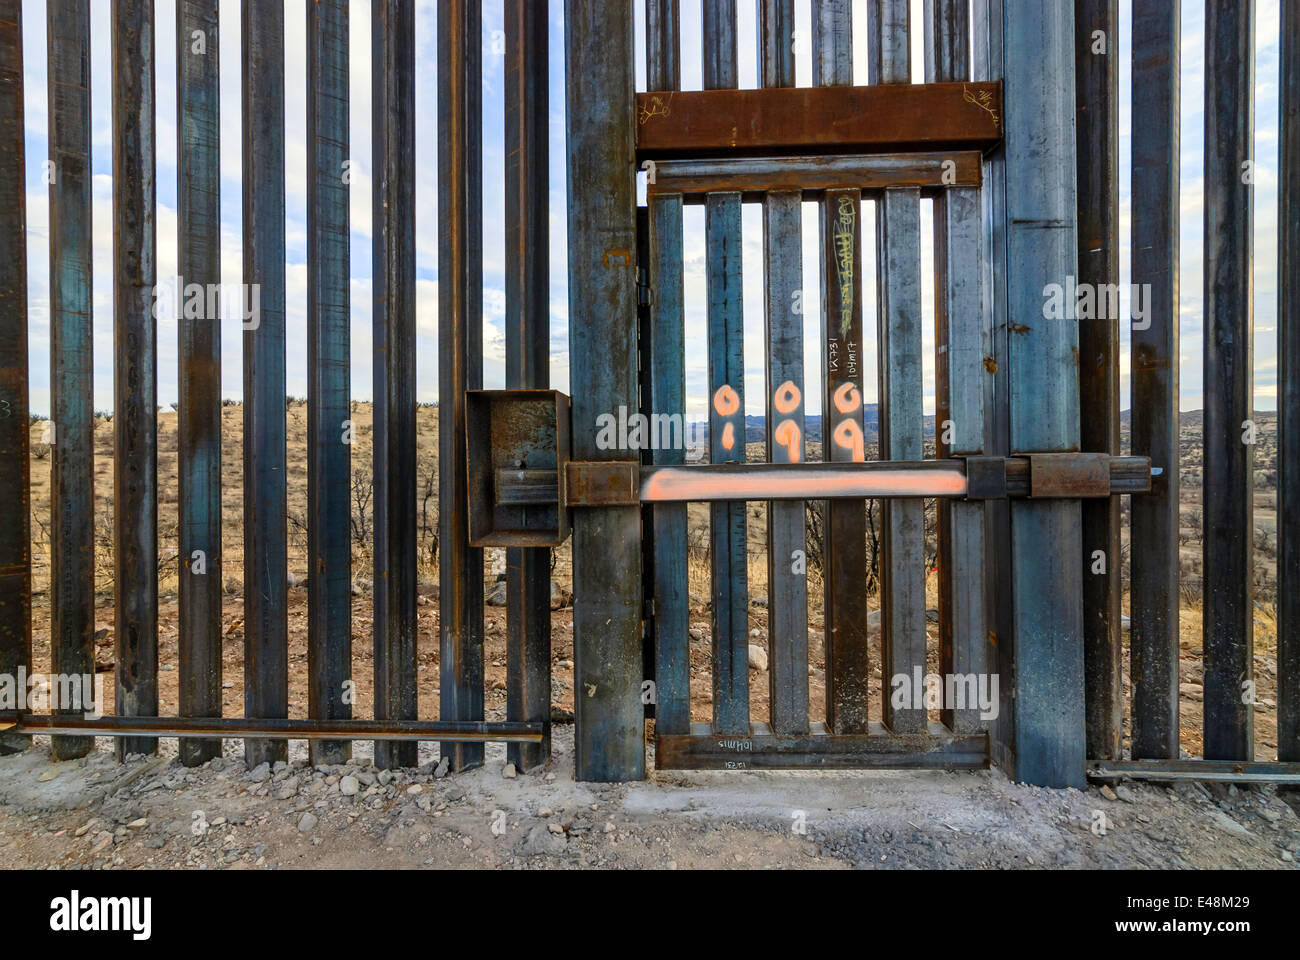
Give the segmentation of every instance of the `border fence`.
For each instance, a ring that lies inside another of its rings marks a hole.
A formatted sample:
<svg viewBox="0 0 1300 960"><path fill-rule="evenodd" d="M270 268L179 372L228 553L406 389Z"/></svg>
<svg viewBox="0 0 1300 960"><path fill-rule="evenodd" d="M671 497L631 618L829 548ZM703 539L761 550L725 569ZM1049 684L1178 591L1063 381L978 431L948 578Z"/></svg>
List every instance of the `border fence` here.
<svg viewBox="0 0 1300 960"><path fill-rule="evenodd" d="M796 0L746 0L756 19L758 88L741 89L737 0L701 0L701 90L683 90L683 16L678 0L565 0L563 51L550 51L548 0L504 0L505 390L483 390L483 9L471 0L437 0L437 64L417 65L410 0L372 0L374 717L353 717L350 409L349 36L348 0L307 1L307 719L290 719L287 603L285 22L282 0L243 0L241 9L243 284L259 292L243 323L244 717L223 717L221 333L205 310L179 309L179 716L159 717L156 48L175 40L179 272L204 288L221 282L218 0L176 0L176 38L156 37L153 0L112 0L115 693L113 712L97 719L57 710L0 712L0 748L22 749L32 735L51 735L56 760L115 737L119 758L179 737L188 766L211 760L224 739L243 739L249 765L286 759L289 739L309 740L314 763L339 763L367 739L380 766L414 766L418 741L436 741L453 771L483 764L493 740L521 770L551 760L551 550L572 538L576 776L620 782L646 776L648 718L658 769L979 767L995 764L1020 781L1082 787L1087 777L1300 782L1300 0L1282 0L1279 186L1277 760L1255 759L1253 167L1255 0L1205 0L1203 757L1185 757L1180 745L1180 3L1132 0L1131 284L1145 290L1145 322L1130 325L1131 440L1121 441L1119 0L809 0L811 37L799 37ZM92 675L96 667L89 0L46 0L50 180L50 671ZM32 534L22 0L0 0L0 485L13 517L0 529L0 674L32 673ZM420 720L417 675L416 171L436 162L438 184L438 720ZM688 462L681 445L611 449L592 426L623 409L651 422L687 421L686 207L702 206L704 224L708 463ZM551 389L549 65L565 61L570 396ZM746 205L761 207L763 456L747 451L743 229ZM489 720L485 697L484 548L505 548L507 571L506 712ZM751 690L750 504L766 503L767 717L755 712ZM688 504L707 503L710 595L707 669L693 668ZM806 504L820 501L825 715L815 715ZM898 703L896 679L993 677L996 709L981 711L971 698ZM416 70L437 69L437 158L416 156ZM928 634L924 504L937 508L937 638ZM872 627L867 500L880 501L879 628ZM819 303L803 265L805 205L816 205ZM935 377L934 455L926 456L925 369ZM870 459L867 356L875 355L876 442ZM1131 497L1127 599L1122 576L1122 497ZM708 674L708 721L694 717L693 675ZM644 22L645 91L637 91L636 10ZM866 31L867 83L855 83L854 37ZM926 336L923 272L932 276L934 329Z"/></svg>

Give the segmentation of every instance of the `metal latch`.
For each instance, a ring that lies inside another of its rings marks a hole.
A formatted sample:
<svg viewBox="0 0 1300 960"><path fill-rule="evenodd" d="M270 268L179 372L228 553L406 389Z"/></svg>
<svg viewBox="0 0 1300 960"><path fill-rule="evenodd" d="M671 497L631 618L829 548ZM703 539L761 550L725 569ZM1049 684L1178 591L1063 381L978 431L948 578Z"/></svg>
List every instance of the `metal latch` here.
<svg viewBox="0 0 1300 960"><path fill-rule="evenodd" d="M644 466L637 460L579 461L570 459L569 397L555 391L525 390L517 391L469 391L467 397L470 543L474 546L558 546L568 537L572 509L633 507L647 503L861 499L1083 499L1149 492L1153 471L1146 457L1117 457L1096 453L1029 453L1008 457L975 456L916 461L691 464Z"/></svg>

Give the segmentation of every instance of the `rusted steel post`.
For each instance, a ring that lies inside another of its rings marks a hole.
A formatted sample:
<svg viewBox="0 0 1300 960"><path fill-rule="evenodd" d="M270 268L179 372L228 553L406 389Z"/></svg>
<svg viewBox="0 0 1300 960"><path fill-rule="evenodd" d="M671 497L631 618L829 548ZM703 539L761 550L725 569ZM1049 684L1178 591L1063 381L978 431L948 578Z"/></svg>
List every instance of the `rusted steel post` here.
<svg viewBox="0 0 1300 960"><path fill-rule="evenodd" d="M549 244L548 81L549 47L548 0L505 0L506 54L505 114L506 118L506 381L509 388L547 388L549 384ZM542 744L509 744L508 757L522 771L547 763L550 757L550 583L551 551L545 547L507 551L508 643L507 666L507 720L542 722L547 735Z"/></svg>
<svg viewBox="0 0 1300 960"><path fill-rule="evenodd" d="M1130 642L1132 698L1130 728L1133 759L1177 759L1179 755L1179 417L1180 7L1160 0L1134 0L1132 24L1133 128L1146 132L1133 141L1132 283L1145 299L1145 317L1131 324L1131 450L1164 470L1147 495L1131 499L1131 542L1141 547L1131 550ZM1109 734L1102 744L1090 718L1090 756L1114 742Z"/></svg>
<svg viewBox="0 0 1300 960"><path fill-rule="evenodd" d="M198 284L202 306L192 310L183 298L178 313L180 336L179 479L180 716L213 718L222 716L222 623L223 571L221 481L221 310L216 298L207 295L221 284L219 24L217 0L180 0L176 24L178 104L178 270L186 289ZM198 766L221 754L221 740L180 740L180 755L185 766Z"/></svg>
<svg viewBox="0 0 1300 960"><path fill-rule="evenodd" d="M243 0L241 24L243 75L243 274L246 304L258 304L244 322L244 487L245 717L264 719L288 716L287 630L285 284L284 19L279 0ZM246 741L245 757L249 767L287 759L287 742L283 740Z"/></svg>
<svg viewBox="0 0 1300 960"><path fill-rule="evenodd" d="M90 17L88 0L55 0L47 6L50 196L50 413L53 431L51 454L50 603L51 625L51 663L54 674L94 677L94 469L91 128ZM92 738L53 737L53 755L58 761L83 757L94 747Z"/></svg>
<svg viewBox="0 0 1300 960"><path fill-rule="evenodd" d="M746 458L744 392L741 195L731 192L711 194L706 198L706 271L708 294L708 366L710 462L743 462ZM741 735L749 732L747 551L746 506L740 503L717 503L709 505L712 570L713 727L715 733ZM724 89L738 87L735 0L703 0L704 89Z"/></svg>
<svg viewBox="0 0 1300 960"><path fill-rule="evenodd" d="M413 5L405 0L377 0L372 5L372 61L373 273L375 575L374 610L375 715L378 720L414 720L418 717L417 654L418 622L416 612L418 531L416 514L415 197L415 62ZM375 744L375 764L388 768L416 766L418 744L380 741Z"/></svg>
<svg viewBox="0 0 1300 960"><path fill-rule="evenodd" d="M1075 6L1075 40L1077 159L1079 238L1077 282L1098 291L1096 316L1079 318L1081 441L1083 451L1119 454L1120 437L1119 396L1119 324L1118 295L1112 298L1104 292L1118 289L1118 0L1080 0ZM1118 759L1122 730L1120 603L1120 498L1083 503L1083 599L1088 756L1092 759Z"/></svg>
<svg viewBox="0 0 1300 960"><path fill-rule="evenodd" d="M566 0L568 217L573 456L583 460L623 459L626 454L597 447L596 419L600 414L637 409L637 367L636 312L633 26L631 4ZM573 510L573 544L575 671L575 772L580 781L626 781L645 777L644 714L640 693L643 666L641 632L640 510L639 506Z"/></svg>
<svg viewBox="0 0 1300 960"><path fill-rule="evenodd" d="M937 451L940 457L982 455L985 444L985 382L990 376L984 363L982 226L979 188L952 186L934 197L936 313L936 403ZM940 673L945 676L981 676L990 671L985 578L985 505L939 499L936 504L938 544ZM965 81L971 76L969 8L962 0L927 0L924 14L926 82ZM972 733L982 729L986 722L968 701L964 705L946 704L940 718L955 733Z"/></svg>
<svg viewBox="0 0 1300 960"><path fill-rule="evenodd" d="M351 681L351 621L350 452L354 429L350 409L350 355L349 118L348 19L347 0L315 0L307 9L308 287L308 712L313 719L349 719L352 711L346 685ZM351 744L345 741L313 741L310 754L314 764L341 764L351 757Z"/></svg>
<svg viewBox="0 0 1300 960"><path fill-rule="evenodd" d="M1300 762L1300 0L1284 0L1282 9L1280 214L1279 265L1281 297L1278 335L1279 351L1278 555L1279 641L1278 664L1278 760Z"/></svg>
<svg viewBox="0 0 1300 960"><path fill-rule="evenodd" d="M1044 291L1051 283L1064 285L1078 265L1073 71L1061 65L1073 63L1074 23L1072 6L1028 0L1007 0L1002 4L1006 101L1005 204L1000 216L1005 228L1009 382L1010 448L1019 451L1049 452L1079 449L1077 326L1067 318L1048 319ZM1082 626L1080 505L1077 501L1017 500L1011 504L1011 551L1009 572L1013 599L1015 779L1043 786L1081 788L1085 782L1085 731Z"/></svg>
<svg viewBox="0 0 1300 960"><path fill-rule="evenodd" d="M30 516L29 502L30 438L28 385L27 288L22 30L22 0L0 0L0 233L5 247L0 259L0 492L11 505L11 519L0 533L0 672L16 678L20 671L30 672L32 666ZM29 737L0 735L0 755L28 747Z"/></svg>
<svg viewBox="0 0 1300 960"><path fill-rule="evenodd" d="M1253 639L1254 433L1252 385L1253 343L1253 283L1254 44L1255 0L1206 0L1206 34L1204 262L1204 528L1203 545L1204 757L1212 760L1253 759L1254 746Z"/></svg>
<svg viewBox="0 0 1300 960"><path fill-rule="evenodd" d="M654 546L652 575L655 670L655 735L689 734L690 724L687 549L687 508L685 504L658 504L651 508ZM649 370L651 408L654 415L685 417L685 353L682 242L682 196L678 195L655 195L649 202L650 348L644 362ZM649 90L676 90L680 88L679 9L678 0L647 0L647 85ZM677 465L685 463L685 436L679 444L666 444L651 452L655 465Z"/></svg>
<svg viewBox="0 0 1300 960"><path fill-rule="evenodd" d="M990 456L1010 455L1009 364L1009 332L1007 326L1007 291L1006 150L1001 144L984 157L981 197L985 267L982 276L983 301L982 314L985 365L984 396L985 423L984 450ZM1008 772L1014 771L1014 634L1012 578L1003 572L1011 570L1010 502L996 499L985 504L985 569L998 572L985 578L985 605L988 612L989 645L986 649L989 667L999 678L998 716L988 723L991 763ZM972 74L977 81L1001 80L1004 74L1003 0L974 0L971 6L972 38Z"/></svg>
<svg viewBox="0 0 1300 960"><path fill-rule="evenodd" d="M484 715L483 612L483 552L468 544L468 497L464 415L465 391L482 385L482 278L481 6L478 0L440 0L438 8L438 58L439 198L443 235L439 247L440 491L441 657L440 717L444 720L482 720ZM442 743L442 751L457 772L483 764L482 744Z"/></svg>
<svg viewBox="0 0 1300 960"><path fill-rule="evenodd" d="M826 461L865 460L863 329L860 277L862 264L859 190L827 194L821 205L820 232L822 283L822 456ZM828 501L824 503L824 635L827 724L835 734L867 733L870 674L866 587L866 510L864 501ZM813 81L820 86L845 86L853 84L851 4L846 0L821 0L813 6Z"/></svg>
<svg viewBox="0 0 1300 960"><path fill-rule="evenodd" d="M154 14L152 0L114 0L112 25L114 272L114 487L116 635L117 647L116 714L120 716L158 716L157 407L156 235ZM116 749L119 760L129 755L156 753L156 741L143 738L119 738Z"/></svg>
<svg viewBox="0 0 1300 960"><path fill-rule="evenodd" d="M766 386L765 405L768 461L780 463L804 463L806 457L801 196L797 191L766 193L763 206L765 298ZM808 640L806 510L805 502L769 502L767 507L769 627L769 711L772 730L781 735L801 735L809 732ZM794 87L794 0L763 0L759 7L761 81L764 87Z"/></svg>

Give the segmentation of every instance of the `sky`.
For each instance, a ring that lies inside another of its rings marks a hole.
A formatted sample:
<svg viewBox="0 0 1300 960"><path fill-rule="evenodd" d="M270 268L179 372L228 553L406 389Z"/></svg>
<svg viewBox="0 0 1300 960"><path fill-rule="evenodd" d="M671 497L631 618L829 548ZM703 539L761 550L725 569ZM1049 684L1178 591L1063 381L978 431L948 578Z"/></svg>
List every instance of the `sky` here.
<svg viewBox="0 0 1300 960"><path fill-rule="evenodd" d="M1276 406L1279 0L1258 0L1256 29L1255 332L1255 404L1262 411ZM1182 7L1181 200L1181 408L1201 408L1204 89L1204 2L1184 0ZM31 405L36 414L49 411L49 209L42 164L48 157L45 0L23 0ZM425 403L437 399L437 275L436 29L434 0L416 0L416 82L417 395ZM504 29L502 0L483 3L483 222L484 386L504 387ZM370 2L354 0L350 7L351 161L351 387L354 400L371 398L371 223ZM286 3L286 177L287 383L290 396L307 394L306 343L307 266L306 261L306 0ZM111 25L109 0L91 0L95 377L95 408L112 407ZM550 59L551 385L569 392L566 224L563 1L551 0ZM220 0L222 279L228 285L241 281L240 2ZM177 274L175 3L155 0L157 137L157 263L160 283ZM684 211L688 418L703 417L706 407L704 208L695 206ZM762 207L746 203L743 214L743 294L745 325L745 406L751 415L763 412ZM1131 128L1130 44L1131 0L1120 0L1120 204L1121 284L1129 283ZM683 89L701 88L701 0L681 0ZM178 325L164 316L158 326L158 394L162 406L178 400ZM756 0L739 0L738 15L740 86L758 86ZM934 412L934 336L933 277L929 257L923 256L925 410ZM241 324L234 316L223 321L223 396L238 399L242 393ZM804 204L805 304L819 303L816 207ZM874 243L865 242L863 272L867 371L874 370ZM812 84L806 40L811 34L810 0L796 0L796 64L798 85ZM855 83L866 83L866 0L854 0ZM805 312L806 383L816 383L819 319L815 308ZM922 0L911 0L913 81L922 80ZM644 90L644 0L636 0L637 88ZM1127 323L1121 323L1121 403L1127 409L1129 360ZM922 201L922 251L931 250L930 203ZM863 237L874 238L874 204L863 208ZM818 390L808 390L806 412L819 413ZM867 376L866 400L876 401L874 378Z"/></svg>

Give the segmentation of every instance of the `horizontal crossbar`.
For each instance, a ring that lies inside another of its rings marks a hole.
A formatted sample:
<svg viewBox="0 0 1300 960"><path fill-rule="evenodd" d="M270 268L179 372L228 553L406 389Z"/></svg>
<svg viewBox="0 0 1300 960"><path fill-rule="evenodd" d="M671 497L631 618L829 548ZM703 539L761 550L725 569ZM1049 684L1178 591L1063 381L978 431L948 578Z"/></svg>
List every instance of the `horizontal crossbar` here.
<svg viewBox="0 0 1300 960"><path fill-rule="evenodd" d="M999 499L1003 497L1092 498L1149 491L1151 471L1148 458L1112 457L1102 454L1040 454L1009 458L980 457L911 461L698 464L643 467L632 461L570 462L566 466L565 502L569 507L621 506L661 502L790 501L846 499ZM561 494L557 471L500 469L494 476L496 502L502 506L553 505Z"/></svg>
<svg viewBox="0 0 1300 960"><path fill-rule="evenodd" d="M1002 100L1000 83L959 82L951 83L653 92L637 95L637 146L639 158L779 154L899 152L903 150L966 149L986 150L1002 138Z"/></svg>
<svg viewBox="0 0 1300 960"><path fill-rule="evenodd" d="M1186 781L1300 784L1300 763L1271 761L1221 761L1201 759L1161 760L1096 761L1089 765L1088 778L1096 780L1112 780L1121 779L1167 781Z"/></svg>
<svg viewBox="0 0 1300 960"><path fill-rule="evenodd" d="M96 719L49 715L0 713L0 732L24 735L125 736L149 738L194 737L253 739L358 740L433 740L453 742L542 742L544 726L539 722L415 721L395 720L321 720L299 719L101 717Z"/></svg>
<svg viewBox="0 0 1300 960"><path fill-rule="evenodd" d="M770 192L798 192L804 200L817 200L826 190L861 190L869 195L891 187L911 187L934 190L963 186L978 187L982 180L982 155L977 151L802 157L731 157L720 159L688 159L646 161L648 197L681 195L686 203L702 203L709 193L740 192L744 202L759 202Z"/></svg>
<svg viewBox="0 0 1300 960"><path fill-rule="evenodd" d="M766 723L752 723L749 736L715 735L710 724L695 723L690 735L657 735L655 765L657 769L983 769L988 767L988 739L986 734L955 735L941 724L931 722L925 734L894 735L880 723L872 723L868 734L840 735L830 734L823 723L812 723L809 735L776 735Z"/></svg>

